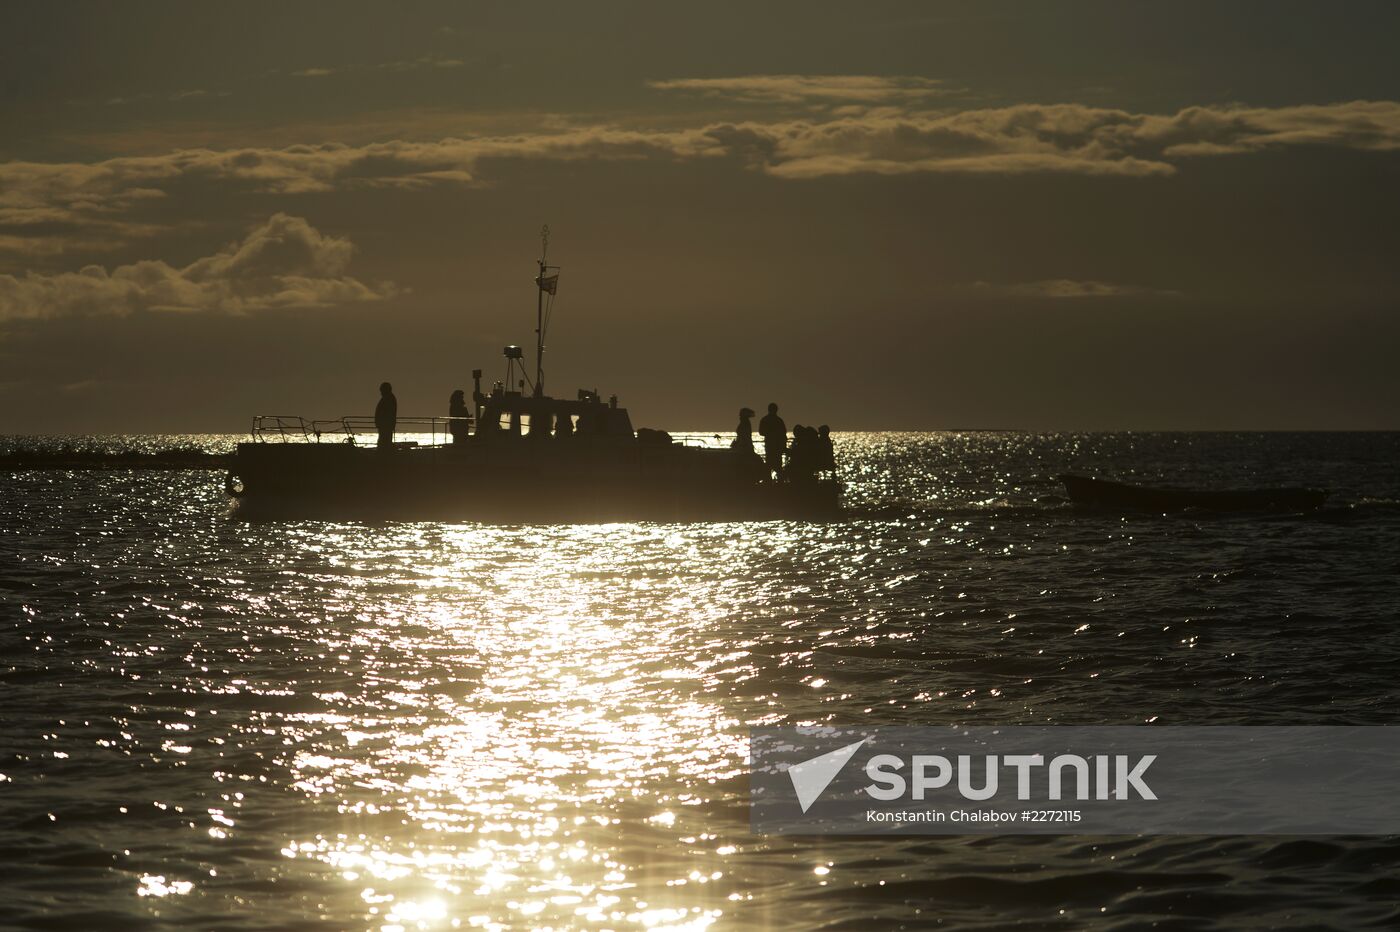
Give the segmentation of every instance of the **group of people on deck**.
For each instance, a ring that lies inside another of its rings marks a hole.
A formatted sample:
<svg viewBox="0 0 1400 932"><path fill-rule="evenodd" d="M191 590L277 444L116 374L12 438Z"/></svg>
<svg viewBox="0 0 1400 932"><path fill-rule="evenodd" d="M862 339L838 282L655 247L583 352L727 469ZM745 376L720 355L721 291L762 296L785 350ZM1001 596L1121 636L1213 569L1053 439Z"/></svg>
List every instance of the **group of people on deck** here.
<svg viewBox="0 0 1400 932"><path fill-rule="evenodd" d="M792 444L788 444L786 423L779 415L777 403L769 403L767 414L759 421L758 430L764 445L764 462L769 478L775 480L810 480L820 472L835 469L834 449L827 424L817 428L795 424L792 434ZM756 415L751 408L741 408L732 448L741 454L755 455L752 418Z"/></svg>
<svg viewBox="0 0 1400 932"><path fill-rule="evenodd" d="M376 406L374 420L378 437L377 446L382 449L392 448L394 434L397 424L397 399L393 392L391 383L385 381L380 386L380 399ZM449 420L447 430L454 444L467 441L470 433L471 413L466 403L464 390L453 391L449 401Z"/></svg>
<svg viewBox="0 0 1400 932"><path fill-rule="evenodd" d="M814 479L820 472L835 470L834 449L828 426L812 427L795 424L790 445L786 424L779 414L777 403L770 403L766 414L757 425L763 444L763 456L760 460L755 449L753 419L755 411L742 407L731 447L747 461L752 461L756 470L771 481L804 481ZM380 385L381 396L375 412L379 448L392 448L397 418L397 401L389 382ZM463 389L452 392L449 404L449 432L454 443L464 443L470 436L471 415Z"/></svg>
<svg viewBox="0 0 1400 932"><path fill-rule="evenodd" d="M531 417L528 434L533 438L545 437L566 438L578 433L604 434L609 430L608 416L616 407L617 399L614 395L605 406L593 393L591 403L572 406L569 410L537 410L533 413L518 406L509 409L510 427L500 422L488 405L483 419L474 434L473 426L478 421L468 404L465 390L459 389L451 393L447 419L431 419L435 435L441 426L452 444L464 444L473 439L510 434L521 435L522 414ZM392 450L397 423L397 400L389 381L380 385L380 398L375 410L374 422L378 437L377 447ZM429 419L417 418L420 424Z"/></svg>

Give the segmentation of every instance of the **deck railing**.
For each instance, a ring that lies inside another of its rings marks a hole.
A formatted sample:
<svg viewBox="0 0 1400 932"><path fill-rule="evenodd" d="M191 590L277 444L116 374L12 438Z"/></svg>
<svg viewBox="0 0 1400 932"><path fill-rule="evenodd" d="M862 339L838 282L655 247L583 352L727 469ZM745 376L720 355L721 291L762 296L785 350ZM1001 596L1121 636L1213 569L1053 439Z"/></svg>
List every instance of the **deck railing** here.
<svg viewBox="0 0 1400 932"><path fill-rule="evenodd" d="M728 448L734 438L732 433L728 434L700 431L669 431L673 443L680 445L712 449L721 448Z"/></svg>
<svg viewBox="0 0 1400 932"><path fill-rule="evenodd" d="M308 420L299 416L281 415L260 415L254 417L251 434L255 442L310 443L376 443L378 433L372 416L349 416L333 419ZM403 417L396 420L395 437L406 435L413 438L429 438L432 446L451 442L453 425L464 422L471 429L474 418L438 416L434 417ZM685 431L671 433L672 441L679 445L707 448L727 448L733 436L701 431Z"/></svg>
<svg viewBox="0 0 1400 932"><path fill-rule="evenodd" d="M332 442L357 444L362 440L371 444L377 442L378 432L373 416L347 416L335 419L307 420L298 416L272 415L254 416L251 434L254 442L290 442L309 443ZM473 419L468 417L434 416L430 417L401 417L396 419L395 436L428 437L430 445L442 445L451 441L453 426L464 423L469 429Z"/></svg>

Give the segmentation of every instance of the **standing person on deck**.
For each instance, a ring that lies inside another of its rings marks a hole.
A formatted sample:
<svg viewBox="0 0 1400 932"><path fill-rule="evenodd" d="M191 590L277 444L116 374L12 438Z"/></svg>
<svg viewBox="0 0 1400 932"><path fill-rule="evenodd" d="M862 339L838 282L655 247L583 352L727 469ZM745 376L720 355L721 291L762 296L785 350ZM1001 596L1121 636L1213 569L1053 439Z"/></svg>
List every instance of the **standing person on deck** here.
<svg viewBox="0 0 1400 932"><path fill-rule="evenodd" d="M457 390L452 393L449 402L449 417L453 419L449 423L448 431L454 444L465 443L469 439L470 412L466 405L464 390Z"/></svg>
<svg viewBox="0 0 1400 932"><path fill-rule="evenodd" d="M765 458L769 469L775 478L782 479L783 469L783 458L786 447L786 424L778 414L778 405L770 402L767 415L761 419L759 426L760 435L764 438Z"/></svg>
<svg viewBox="0 0 1400 932"><path fill-rule="evenodd" d="M739 422L735 432L736 436L731 445L732 448L741 452L754 453L752 417L756 414L752 409L742 408L739 413Z"/></svg>
<svg viewBox="0 0 1400 932"><path fill-rule="evenodd" d="M397 400L393 393L391 384L387 381L380 384L381 397L375 411L375 425L378 432L378 448L387 449L392 447L397 415Z"/></svg>
<svg viewBox="0 0 1400 932"><path fill-rule="evenodd" d="M821 425L818 432L820 455L817 469L830 472L835 470L834 451L834 445L830 435L829 425Z"/></svg>

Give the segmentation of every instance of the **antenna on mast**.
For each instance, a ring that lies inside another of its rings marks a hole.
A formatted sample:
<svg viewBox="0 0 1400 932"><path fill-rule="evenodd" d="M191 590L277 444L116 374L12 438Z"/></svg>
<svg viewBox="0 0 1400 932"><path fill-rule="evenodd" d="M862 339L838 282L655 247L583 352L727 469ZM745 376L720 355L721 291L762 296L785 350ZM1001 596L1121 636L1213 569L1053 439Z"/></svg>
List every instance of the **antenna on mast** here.
<svg viewBox="0 0 1400 932"><path fill-rule="evenodd" d="M542 250L538 265L538 275L535 281L539 289L537 299L537 343L536 376L534 384L534 395L541 398L544 394L543 371L543 359L547 321L545 309L545 294L549 293L551 302L557 290L558 268L546 265L547 252L550 233L549 227L546 223L541 229ZM554 275L546 275L550 267L556 270Z"/></svg>

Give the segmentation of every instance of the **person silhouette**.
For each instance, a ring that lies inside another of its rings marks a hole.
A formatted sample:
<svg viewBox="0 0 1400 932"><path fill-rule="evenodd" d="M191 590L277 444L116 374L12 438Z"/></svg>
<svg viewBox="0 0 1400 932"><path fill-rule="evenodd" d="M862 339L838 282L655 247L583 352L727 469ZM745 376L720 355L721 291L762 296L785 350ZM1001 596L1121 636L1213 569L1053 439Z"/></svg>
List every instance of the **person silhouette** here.
<svg viewBox="0 0 1400 932"><path fill-rule="evenodd" d="M396 424L397 414L397 400L393 393L391 385L388 381L381 383L380 389L381 397L376 407L375 414L375 425L378 432L378 447L382 449L392 448L393 442L393 436Z"/></svg>
<svg viewBox="0 0 1400 932"><path fill-rule="evenodd" d="M818 467L821 470L835 471L834 450L834 445L830 435L829 425L821 425L818 432L820 456Z"/></svg>
<svg viewBox="0 0 1400 932"><path fill-rule="evenodd" d="M752 417L756 414L753 410L745 407L739 411L739 422L735 431L736 436L731 445L732 448L741 452L754 453Z"/></svg>
<svg viewBox="0 0 1400 932"><path fill-rule="evenodd" d="M770 402L767 415L760 421L759 430L764 440L765 458L769 469L776 478L781 478L783 473L783 457L786 446L786 424L778 414L778 405Z"/></svg>
<svg viewBox="0 0 1400 932"><path fill-rule="evenodd" d="M454 444L466 442L468 438L470 423L467 419L471 416L466 404L464 390L458 389L451 394L449 404L449 417L455 419L448 422L448 430Z"/></svg>
<svg viewBox="0 0 1400 932"><path fill-rule="evenodd" d="M817 433L814 428L802 425L795 425L793 429L793 440L788 452L788 478L793 481L802 480L810 480L815 475L816 445Z"/></svg>

